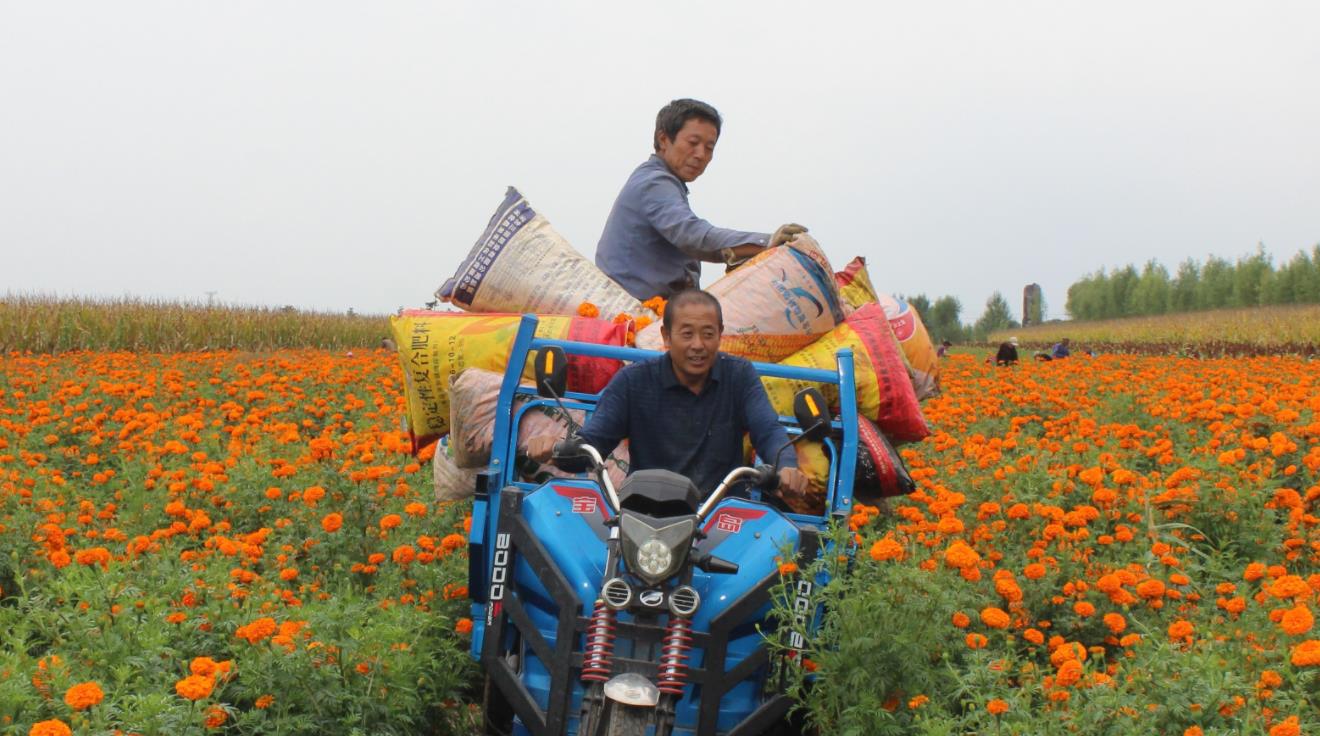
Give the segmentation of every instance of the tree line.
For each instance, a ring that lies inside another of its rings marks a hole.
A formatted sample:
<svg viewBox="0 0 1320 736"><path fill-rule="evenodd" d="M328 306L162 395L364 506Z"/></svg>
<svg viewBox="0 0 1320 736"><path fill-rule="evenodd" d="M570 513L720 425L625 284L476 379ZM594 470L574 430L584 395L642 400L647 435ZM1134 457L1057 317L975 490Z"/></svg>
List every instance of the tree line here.
<svg viewBox="0 0 1320 736"><path fill-rule="evenodd" d="M972 324L963 324L961 320L962 304L955 296L941 296L932 301L924 294L901 296L918 313L932 340L937 344L946 339L955 344L970 342L983 342L990 333L998 330L1019 327L1021 323L1013 318L1011 308L1007 299L997 291L987 300L983 314Z"/></svg>
<svg viewBox="0 0 1320 736"><path fill-rule="evenodd" d="M1235 308L1320 302L1320 244L1310 252L1300 251L1289 261L1276 267L1261 244L1255 252L1234 262L1211 255L1203 264L1191 259L1183 261L1172 277L1166 267L1154 260L1149 261L1139 270L1132 264L1109 272L1102 269L1073 284L1068 290L1066 310L1073 319L1093 320L1223 308Z"/></svg>

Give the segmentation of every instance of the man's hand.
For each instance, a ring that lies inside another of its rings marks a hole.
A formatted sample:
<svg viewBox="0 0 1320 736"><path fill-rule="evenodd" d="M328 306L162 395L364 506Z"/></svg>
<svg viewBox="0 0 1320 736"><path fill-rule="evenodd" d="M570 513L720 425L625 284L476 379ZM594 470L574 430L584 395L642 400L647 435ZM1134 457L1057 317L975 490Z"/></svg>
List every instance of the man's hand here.
<svg viewBox="0 0 1320 736"><path fill-rule="evenodd" d="M561 439L551 435L539 435L530 438L527 443L525 448L525 452L530 459L543 464L549 460L553 452L554 445Z"/></svg>
<svg viewBox="0 0 1320 736"><path fill-rule="evenodd" d="M807 476L797 468L780 468L779 473L779 488L782 494L789 495L801 498L805 496L810 486Z"/></svg>
<svg viewBox="0 0 1320 736"><path fill-rule="evenodd" d="M792 241L799 234L805 233L809 230L804 226L794 223L788 223L781 226L771 237L768 246L770 248L778 247Z"/></svg>

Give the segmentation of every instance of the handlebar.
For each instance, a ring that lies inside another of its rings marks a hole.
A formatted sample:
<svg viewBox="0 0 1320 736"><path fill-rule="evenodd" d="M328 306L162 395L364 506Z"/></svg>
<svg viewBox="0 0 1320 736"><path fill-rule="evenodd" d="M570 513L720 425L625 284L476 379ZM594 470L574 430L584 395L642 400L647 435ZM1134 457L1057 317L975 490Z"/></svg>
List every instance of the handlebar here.
<svg viewBox="0 0 1320 736"><path fill-rule="evenodd" d="M756 467L740 467L733 470L724 478L716 489L702 504L697 511L698 523L704 521L714 507L723 497L731 485L740 480L747 479L754 485L769 490L775 490L778 486L778 471L771 465L761 465Z"/></svg>
<svg viewBox="0 0 1320 736"><path fill-rule="evenodd" d="M580 454L586 454L593 464L593 469L597 474L602 486L605 490L608 501L616 513L621 507L621 503L608 473L604 471L605 462L598 450L575 436L555 443L552 450L552 456L559 457L569 457Z"/></svg>

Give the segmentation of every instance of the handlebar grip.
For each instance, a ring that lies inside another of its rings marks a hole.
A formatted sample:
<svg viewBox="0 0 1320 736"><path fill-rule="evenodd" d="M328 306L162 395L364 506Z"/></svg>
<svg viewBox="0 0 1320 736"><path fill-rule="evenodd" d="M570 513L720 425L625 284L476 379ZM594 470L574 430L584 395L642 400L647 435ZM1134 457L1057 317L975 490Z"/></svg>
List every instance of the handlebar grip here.
<svg viewBox="0 0 1320 736"><path fill-rule="evenodd" d="M770 465L760 465L756 467L757 475L753 482L754 486L766 491L774 491L778 489L779 485L779 476L775 467Z"/></svg>

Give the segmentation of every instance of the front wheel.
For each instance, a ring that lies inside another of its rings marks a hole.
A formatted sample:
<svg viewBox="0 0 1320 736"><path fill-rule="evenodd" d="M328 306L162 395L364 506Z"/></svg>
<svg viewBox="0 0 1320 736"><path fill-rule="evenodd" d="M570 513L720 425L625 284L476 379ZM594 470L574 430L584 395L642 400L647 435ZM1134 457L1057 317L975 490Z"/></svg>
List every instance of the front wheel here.
<svg viewBox="0 0 1320 736"><path fill-rule="evenodd" d="M650 721L653 709L648 707L630 706L615 702L610 704L607 722L604 725L603 736L644 736Z"/></svg>

